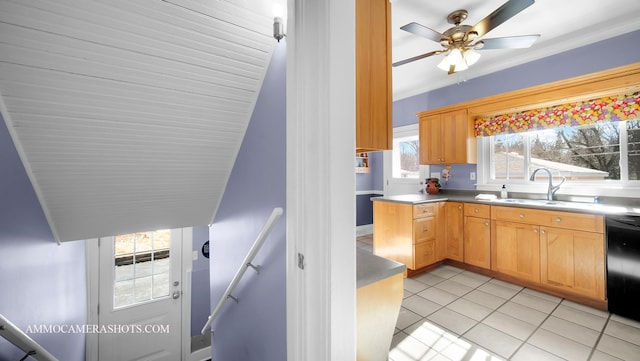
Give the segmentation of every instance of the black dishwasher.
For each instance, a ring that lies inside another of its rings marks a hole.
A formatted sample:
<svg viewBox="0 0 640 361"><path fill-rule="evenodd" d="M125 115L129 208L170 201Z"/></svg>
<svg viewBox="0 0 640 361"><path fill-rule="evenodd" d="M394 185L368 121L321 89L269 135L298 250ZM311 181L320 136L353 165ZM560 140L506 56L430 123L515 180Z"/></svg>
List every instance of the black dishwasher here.
<svg viewBox="0 0 640 361"><path fill-rule="evenodd" d="M609 215L606 217L607 239L607 294L609 311L622 316L640 321L640 216L618 215L613 216Z"/></svg>

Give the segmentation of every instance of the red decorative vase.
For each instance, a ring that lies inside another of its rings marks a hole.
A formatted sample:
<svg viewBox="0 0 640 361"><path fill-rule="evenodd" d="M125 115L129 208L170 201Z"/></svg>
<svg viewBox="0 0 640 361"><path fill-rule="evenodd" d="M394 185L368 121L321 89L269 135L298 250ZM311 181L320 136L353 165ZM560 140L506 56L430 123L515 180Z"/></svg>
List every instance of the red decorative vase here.
<svg viewBox="0 0 640 361"><path fill-rule="evenodd" d="M439 180L436 178L428 178L426 181L426 192L429 194L435 194L439 193L439 188L440 190Z"/></svg>

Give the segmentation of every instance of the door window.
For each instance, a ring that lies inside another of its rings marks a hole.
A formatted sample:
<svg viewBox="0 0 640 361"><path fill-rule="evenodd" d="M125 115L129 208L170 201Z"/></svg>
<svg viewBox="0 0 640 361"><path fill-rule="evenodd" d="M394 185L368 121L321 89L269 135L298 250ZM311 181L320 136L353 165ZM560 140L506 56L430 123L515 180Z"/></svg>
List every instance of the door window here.
<svg viewBox="0 0 640 361"><path fill-rule="evenodd" d="M170 292L170 256L171 234L170 230L157 230L159 231L134 233L116 236L114 238L114 293L114 309L168 297Z"/></svg>

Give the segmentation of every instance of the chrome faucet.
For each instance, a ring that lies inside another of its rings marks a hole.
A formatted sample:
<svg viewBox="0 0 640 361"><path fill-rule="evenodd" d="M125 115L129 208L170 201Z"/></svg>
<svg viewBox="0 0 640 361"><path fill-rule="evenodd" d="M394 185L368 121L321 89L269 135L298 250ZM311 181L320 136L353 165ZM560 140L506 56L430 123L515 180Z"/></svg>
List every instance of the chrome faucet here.
<svg viewBox="0 0 640 361"><path fill-rule="evenodd" d="M547 173L549 182L548 181L547 200L552 201L555 193L565 181L567 179L563 176L561 181L558 185L554 186L552 184L552 175L550 170L546 168L539 168L534 170L530 178L531 181L534 181L536 175L538 171L543 171Z"/></svg>

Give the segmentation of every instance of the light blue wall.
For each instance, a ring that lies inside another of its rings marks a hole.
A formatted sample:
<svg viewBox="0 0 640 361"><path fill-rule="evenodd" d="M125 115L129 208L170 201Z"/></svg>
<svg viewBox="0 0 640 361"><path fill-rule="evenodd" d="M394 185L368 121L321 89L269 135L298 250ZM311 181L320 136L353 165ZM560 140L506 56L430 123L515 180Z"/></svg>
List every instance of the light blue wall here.
<svg viewBox="0 0 640 361"><path fill-rule="evenodd" d="M80 241L70 242L58 246L54 239L36 196L5 125L4 120L0 114L0 297L0 313L25 332L30 325L82 325L86 323L86 292L84 243ZM29 336L42 345L60 360L73 361L81 361L85 359L85 334L50 334L29 334ZM24 353L4 339L0 337L0 360L18 360L23 357Z"/></svg>
<svg viewBox="0 0 640 361"><path fill-rule="evenodd" d="M469 172L476 172L477 168L476 164L462 164L458 165L452 165L449 180L446 184L444 179L440 179L441 186L441 191L446 191L447 189L464 190L476 190L475 181L470 180ZM441 173L444 168L444 165L432 165L430 168L430 172L436 172Z"/></svg>
<svg viewBox="0 0 640 361"><path fill-rule="evenodd" d="M396 127L418 123L416 114L420 112L462 102L547 83L634 63L640 61L640 46L629 46L637 43L640 36L640 31L635 31L630 33L527 63L460 83L393 102L393 126ZM474 181L469 180L468 172L475 171L475 165L452 165L452 172L454 176L446 187L450 189L475 189ZM431 166L431 172L439 172L443 167ZM463 177L456 177L457 173Z"/></svg>
<svg viewBox="0 0 640 361"><path fill-rule="evenodd" d="M212 309L217 304L274 207L285 207L286 198L286 41L281 41L275 50L251 119L219 208L210 230L211 254L211 293ZM256 257L254 264L263 265L259 275L249 268L234 294L239 300L238 305L228 299L221 315L213 324L214 333L212 340L213 360L268 360L273 361L286 360L286 280L285 257L286 253L285 230L286 208L285 213L279 220Z"/></svg>

